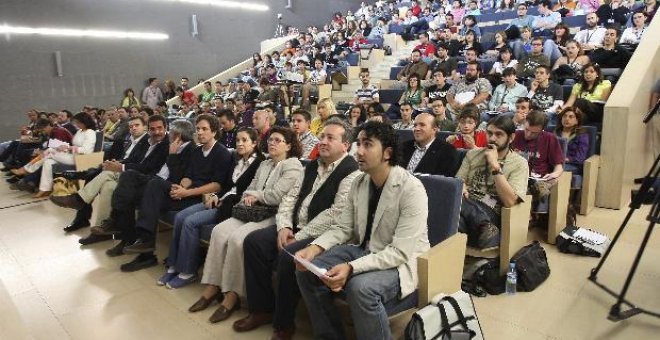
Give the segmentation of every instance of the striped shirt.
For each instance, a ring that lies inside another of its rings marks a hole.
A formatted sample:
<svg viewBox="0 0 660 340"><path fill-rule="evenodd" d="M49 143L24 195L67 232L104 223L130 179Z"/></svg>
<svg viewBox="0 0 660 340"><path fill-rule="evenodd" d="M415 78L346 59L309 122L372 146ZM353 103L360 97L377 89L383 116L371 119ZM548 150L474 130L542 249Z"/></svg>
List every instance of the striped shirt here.
<svg viewBox="0 0 660 340"><path fill-rule="evenodd" d="M365 101L374 101L379 99L379 91L377 86L375 85L370 85L365 88L361 87L356 90L355 95L359 102L361 103Z"/></svg>

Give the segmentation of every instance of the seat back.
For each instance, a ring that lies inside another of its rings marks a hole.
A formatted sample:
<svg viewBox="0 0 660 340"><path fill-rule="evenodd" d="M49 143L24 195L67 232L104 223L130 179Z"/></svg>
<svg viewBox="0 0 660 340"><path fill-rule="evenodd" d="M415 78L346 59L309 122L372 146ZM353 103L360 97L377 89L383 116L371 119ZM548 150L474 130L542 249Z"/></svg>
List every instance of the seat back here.
<svg viewBox="0 0 660 340"><path fill-rule="evenodd" d="M425 175L421 174L417 176L425 187L428 198L429 210L427 223L428 227L428 236L430 244L432 247L448 238L456 233L458 229L460 209L461 205L463 183L460 179L435 175Z"/></svg>
<svg viewBox="0 0 660 340"><path fill-rule="evenodd" d="M94 152L98 152L103 151L103 140L104 136L103 131L96 131L96 140L94 148Z"/></svg>
<svg viewBox="0 0 660 340"><path fill-rule="evenodd" d="M399 144L402 144L406 142L414 139L413 130L397 129L396 132L398 136L398 140Z"/></svg>

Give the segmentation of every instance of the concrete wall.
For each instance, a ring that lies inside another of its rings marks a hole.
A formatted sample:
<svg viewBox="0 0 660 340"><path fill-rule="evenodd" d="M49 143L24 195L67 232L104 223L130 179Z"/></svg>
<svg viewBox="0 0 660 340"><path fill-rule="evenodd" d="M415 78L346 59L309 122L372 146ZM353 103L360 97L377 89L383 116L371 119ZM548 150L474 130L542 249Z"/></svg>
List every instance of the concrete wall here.
<svg viewBox="0 0 660 340"><path fill-rule="evenodd" d="M244 60L260 48L260 41L272 37L277 22L276 13L283 13L283 23L301 27L309 25L321 25L329 20L333 12L358 8L360 0L292 0L293 8L285 9L286 0L249 0L255 3L267 4L271 9L266 12L255 12L179 3L163 3L153 0L118 0L104 1L82 0L2 0L0 4L0 23L14 26L92 28L115 30L164 32L170 36L168 41L155 41L100 40L88 38L39 37L22 35L0 36L0 108L0 141L14 137L17 129L25 120L24 112L30 108L48 111L55 111L65 107L74 112L87 104L101 106L120 103L124 89L130 87L139 92L144 87L147 78L155 76L162 80L171 79L178 83L181 76L188 76L193 83L199 78L207 78ZM63 77L57 77L54 53L61 50ZM196 39L190 35L192 13L197 15L199 35Z"/></svg>
<svg viewBox="0 0 660 340"><path fill-rule="evenodd" d="M632 187L634 178L645 176L651 166L653 159L652 144L653 134L657 134L652 125L660 122L660 117L655 117L655 121L646 126L642 123L643 116L648 111L652 86L660 76L660 39L656 36L660 29L660 20L656 16L645 34L638 48L626 68L615 88L606 105L603 126L601 150L601 167L599 173L596 195L596 206L621 210L630 200L630 191Z"/></svg>

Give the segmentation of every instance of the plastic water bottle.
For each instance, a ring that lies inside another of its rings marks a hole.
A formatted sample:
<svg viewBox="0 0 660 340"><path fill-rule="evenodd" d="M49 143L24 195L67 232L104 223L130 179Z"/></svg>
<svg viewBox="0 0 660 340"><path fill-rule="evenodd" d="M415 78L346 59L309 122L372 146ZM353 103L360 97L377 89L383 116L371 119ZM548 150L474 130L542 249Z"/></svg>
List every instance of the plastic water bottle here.
<svg viewBox="0 0 660 340"><path fill-rule="evenodd" d="M513 262L509 264L509 269L507 273L505 290L507 295L515 295L516 293L517 277L517 273L515 267L515 263Z"/></svg>

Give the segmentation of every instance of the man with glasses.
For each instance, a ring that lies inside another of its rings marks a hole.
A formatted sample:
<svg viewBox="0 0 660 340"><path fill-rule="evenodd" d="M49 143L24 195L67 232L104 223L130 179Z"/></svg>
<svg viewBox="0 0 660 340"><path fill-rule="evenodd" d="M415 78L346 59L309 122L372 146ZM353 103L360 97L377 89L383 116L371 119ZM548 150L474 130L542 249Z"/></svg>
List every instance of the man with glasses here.
<svg viewBox="0 0 660 340"><path fill-rule="evenodd" d="M428 102L432 102L436 99L440 99L445 105L447 100L446 97L447 93L452 86L446 82L446 76L450 73L442 69L439 69L433 72L433 84L426 89L426 97L428 100Z"/></svg>
<svg viewBox="0 0 660 340"><path fill-rule="evenodd" d="M590 51L594 49L602 46L606 30L604 27L598 27L598 17L595 13L591 13L586 16L586 28L576 33L574 40L579 43L583 50Z"/></svg>
<svg viewBox="0 0 660 340"><path fill-rule="evenodd" d="M599 64L603 68L617 68L622 69L626 67L631 57L631 53L624 47L617 45L617 43L619 32L615 27L607 27L602 47L594 50L589 55L591 62Z"/></svg>
<svg viewBox="0 0 660 340"><path fill-rule="evenodd" d="M565 158L560 144L555 134L544 130L547 124L548 120L546 116L542 111L534 110L527 115L524 130L519 130L515 132L515 137L512 144L513 149L527 160L530 172L529 192L532 194L534 202L539 203L541 202L546 203L533 209L535 212L547 212L547 198L550 192L550 188L556 184L558 179L563 172L563 163Z"/></svg>
<svg viewBox="0 0 660 340"><path fill-rule="evenodd" d="M547 66L551 66L549 58L543 53L544 38L540 37L536 37L532 39L532 48L531 53L523 57L521 61L517 65L517 73L519 77L524 78L531 78L534 74L537 67L541 65Z"/></svg>
<svg viewBox="0 0 660 340"><path fill-rule="evenodd" d="M517 5L517 14L518 16L511 21L509 26L506 28L509 32L512 27L516 27L519 30L525 27L532 27L533 24L536 17L527 15L528 7L526 3L522 3Z"/></svg>
<svg viewBox="0 0 660 340"><path fill-rule="evenodd" d="M370 74L368 68L362 68L359 75L361 86L360 88L356 89L354 98L353 103L355 105L362 105L366 108L370 104L379 102L379 90L377 86L373 84L370 84Z"/></svg>
<svg viewBox="0 0 660 340"><path fill-rule="evenodd" d="M435 123L440 131L448 131L452 132L456 131L456 124L448 114L446 108L446 104L440 98L436 98L431 101L430 105L432 109L432 113L435 119Z"/></svg>

